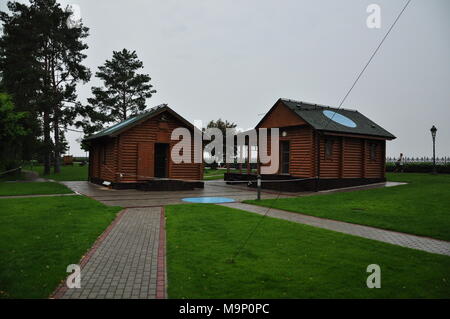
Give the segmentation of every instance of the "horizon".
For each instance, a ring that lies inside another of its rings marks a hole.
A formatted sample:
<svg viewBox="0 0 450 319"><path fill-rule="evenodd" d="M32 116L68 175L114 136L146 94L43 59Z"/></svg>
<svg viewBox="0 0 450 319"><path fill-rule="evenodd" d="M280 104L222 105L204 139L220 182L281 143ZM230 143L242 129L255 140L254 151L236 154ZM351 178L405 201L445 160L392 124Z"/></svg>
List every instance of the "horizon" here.
<svg viewBox="0 0 450 319"><path fill-rule="evenodd" d="M78 86L79 100L83 103L91 96L90 87L102 85L95 76L98 67L112 57L112 51L124 48L135 50L144 64L143 72L148 73L157 92L147 103L149 108L165 102L192 123L200 119L203 123L220 118L236 123L241 128L252 128L280 97L336 107L404 4L404 1L375 1L381 7L381 29L370 29L366 26L367 8L374 1L350 1L341 3L325 0L313 3L302 1L286 1L282 7L270 1L251 1L237 5L231 1L192 1L187 4L176 1L154 2L128 1L126 5L116 2L77 0L71 1L61 0L61 5L78 4L84 25L90 28L86 64L93 74L90 83ZM450 26L445 14L450 8L450 2L437 0L424 3L413 0L342 107L357 110L396 136L396 139L387 143L387 157L395 157L402 153L406 156L432 156L431 125L437 126L436 157L450 156L450 144L442 142L450 138L450 130L445 127L450 114L449 99L450 66L447 61L450 54L450 42L445 32ZM68 131L66 135L72 155L86 154L75 141L81 137L80 133ZM6 2L1 2L0 10L4 11Z"/></svg>

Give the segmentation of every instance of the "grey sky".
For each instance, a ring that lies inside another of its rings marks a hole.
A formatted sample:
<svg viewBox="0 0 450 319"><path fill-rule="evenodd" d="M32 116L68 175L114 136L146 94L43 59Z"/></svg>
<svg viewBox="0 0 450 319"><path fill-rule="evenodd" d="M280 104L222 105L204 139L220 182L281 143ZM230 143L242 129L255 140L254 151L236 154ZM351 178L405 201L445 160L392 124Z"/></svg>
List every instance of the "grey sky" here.
<svg viewBox="0 0 450 319"><path fill-rule="evenodd" d="M79 4L84 24L90 28L88 57L86 63L94 73L99 65L111 57L112 51L124 48L136 50L158 93L147 102L150 107L165 102L189 120L209 121L220 117L235 122L242 128L253 127L279 97L337 106L403 6L407 0L286 1L250 0L243 1L227 0L164 0L155 1L133 0L122 1L114 0L65 0L59 2ZM397 156L399 152L415 156L431 155L431 138L429 130L433 124L438 127L437 156L450 155L450 130L448 124L450 117L450 35L450 2L446 0L413 0L343 106L358 110L398 137L395 141L388 142L387 156ZM366 25L366 8L371 2L381 6L382 29L368 29ZM81 134L69 133L70 152L75 155L84 155L75 141ZM90 86L99 84L94 77L89 85L79 87L79 96L83 103L90 94ZM6 1L2 0L0 9L4 9Z"/></svg>

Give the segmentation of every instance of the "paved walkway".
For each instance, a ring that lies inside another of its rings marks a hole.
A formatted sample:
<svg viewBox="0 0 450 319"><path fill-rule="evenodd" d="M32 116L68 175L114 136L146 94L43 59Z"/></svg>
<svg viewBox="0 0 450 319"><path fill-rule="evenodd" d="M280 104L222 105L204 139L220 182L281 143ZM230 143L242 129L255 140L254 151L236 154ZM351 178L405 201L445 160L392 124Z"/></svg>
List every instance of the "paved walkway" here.
<svg viewBox="0 0 450 319"><path fill-rule="evenodd" d="M165 298L165 244L164 217L163 208L159 207L149 208L129 208L122 212L99 239L91 250L81 262L81 288L67 289L65 283L57 291L54 297L68 299L102 298L113 299L134 298L132 299Z"/></svg>
<svg viewBox="0 0 450 319"><path fill-rule="evenodd" d="M134 189L124 190L117 190L84 181L67 181L62 183L74 191L93 198L107 205L113 206L130 207L138 207L161 206L172 204L187 204L181 200L186 197L205 197L210 196L231 198L236 201L241 201L251 199L256 199L256 189L247 187L245 183L237 185L229 185L221 181L206 181L204 189L199 189L184 191L142 191ZM275 191L267 190L262 190L262 199L295 197L302 196L319 195L334 192L347 192L356 190L360 190L396 186L404 183L385 182L342 189L315 192L279 193Z"/></svg>
<svg viewBox="0 0 450 319"><path fill-rule="evenodd" d="M269 208L241 203L225 203L220 205L247 211L255 213L272 217L326 229L343 233L380 241L404 247L416 249L432 253L450 256L450 242L423 237L376 228L327 219L295 213L285 211L276 209L272 209L267 213Z"/></svg>
<svg viewBox="0 0 450 319"><path fill-rule="evenodd" d="M187 204L181 200L187 197L201 197L214 196L231 198L236 201L240 201L250 199L256 199L256 190L243 185L228 185L222 181L205 183L205 188L192 190L180 191L142 191L134 189L120 190L113 189L84 181L70 181L61 183L77 192L95 199L107 205L113 206L130 207L138 207L161 206L173 204ZM279 195L272 191L262 191L262 199L275 198ZM291 197L304 195L306 193L283 193L278 197Z"/></svg>
<svg viewBox="0 0 450 319"><path fill-rule="evenodd" d="M82 194L76 193L70 193L66 194L47 194L29 195L16 195L0 196L0 199L7 198L27 198L46 197L52 197L71 196L79 196Z"/></svg>
<svg viewBox="0 0 450 319"><path fill-rule="evenodd" d="M37 182L46 182L51 180L44 178L40 177L38 172L22 169L23 174L26 181Z"/></svg>

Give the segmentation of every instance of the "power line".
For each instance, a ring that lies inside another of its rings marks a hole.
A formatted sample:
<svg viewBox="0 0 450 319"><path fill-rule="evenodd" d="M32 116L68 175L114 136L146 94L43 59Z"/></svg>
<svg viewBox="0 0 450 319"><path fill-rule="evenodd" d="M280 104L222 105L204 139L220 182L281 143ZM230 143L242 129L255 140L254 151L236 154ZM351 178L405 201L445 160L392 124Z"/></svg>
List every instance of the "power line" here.
<svg viewBox="0 0 450 319"><path fill-rule="evenodd" d="M249 234L246 239L242 244L236 251L229 261L232 263L234 263L235 258L237 258L237 257L246 246L248 242L253 235L256 231L267 215L273 207L281 194L281 192L279 192L276 197L273 201L273 205L269 206L264 215L260 218L258 222Z"/></svg>
<svg viewBox="0 0 450 319"><path fill-rule="evenodd" d="M351 92L370 63L379 50L380 48L391 31L411 1L412 0L408 0L407 2L393 23L390 27L385 35L365 65L361 72L360 72L350 88L339 104L338 108L339 110ZM281 194L281 191L274 200L273 205L269 206L264 215L263 215L242 244L236 251L229 261L233 264L235 259L241 252L246 246L248 242L253 235L261 224L276 202ZM325 126L325 129L329 123L333 118L336 113L335 111L333 115L329 120Z"/></svg>
<svg viewBox="0 0 450 319"><path fill-rule="evenodd" d="M408 0L407 2L396 18L393 23L388 30L375 50L372 54L362 70L360 72L350 88L340 102L337 109L339 110L353 89L359 80L362 75L369 65L374 57L375 56L386 39L407 7L411 1L412 0ZM333 114L329 119L325 127L326 128L336 113L335 111Z"/></svg>

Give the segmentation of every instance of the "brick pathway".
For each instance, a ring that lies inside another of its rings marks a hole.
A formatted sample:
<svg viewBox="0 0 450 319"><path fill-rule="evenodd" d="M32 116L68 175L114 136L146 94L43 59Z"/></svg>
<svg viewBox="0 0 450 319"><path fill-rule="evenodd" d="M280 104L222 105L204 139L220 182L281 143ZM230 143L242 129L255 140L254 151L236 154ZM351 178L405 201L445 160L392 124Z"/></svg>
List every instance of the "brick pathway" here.
<svg viewBox="0 0 450 319"><path fill-rule="evenodd" d="M268 216L308 225L348 234L375 240L397 245L404 247L411 248L438 254L450 256L450 242L423 237L376 228L327 219L295 213L285 211L276 209L270 209ZM235 202L233 203L225 203L219 205L265 215L269 208Z"/></svg>
<svg viewBox="0 0 450 319"><path fill-rule="evenodd" d="M148 208L128 208L118 216L112 226L107 229L81 263L81 289L61 287L55 294L55 298L83 299L90 298L127 298L140 299L165 297L165 241L160 239L165 239L164 222L164 210L160 207L152 207Z"/></svg>

